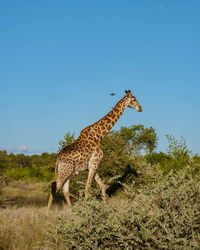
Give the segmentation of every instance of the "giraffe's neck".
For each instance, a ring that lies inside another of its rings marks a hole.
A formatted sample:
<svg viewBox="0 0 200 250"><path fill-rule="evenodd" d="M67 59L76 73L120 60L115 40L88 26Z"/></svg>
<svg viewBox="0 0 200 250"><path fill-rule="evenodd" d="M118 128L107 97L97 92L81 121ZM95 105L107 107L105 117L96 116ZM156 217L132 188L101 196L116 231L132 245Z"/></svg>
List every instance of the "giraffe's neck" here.
<svg viewBox="0 0 200 250"><path fill-rule="evenodd" d="M126 107L125 101L124 100L126 96L124 96L115 106L110 112L101 119L95 123L87 127L82 130L77 141L86 141L95 139L96 143L100 143L103 137L108 134L111 129L117 121L120 118Z"/></svg>
<svg viewBox="0 0 200 250"><path fill-rule="evenodd" d="M99 136L101 136L102 139L111 129L121 116L123 113L126 107L124 100L125 97L123 97L115 106L110 112L101 119L91 126L94 126L95 132L97 132Z"/></svg>

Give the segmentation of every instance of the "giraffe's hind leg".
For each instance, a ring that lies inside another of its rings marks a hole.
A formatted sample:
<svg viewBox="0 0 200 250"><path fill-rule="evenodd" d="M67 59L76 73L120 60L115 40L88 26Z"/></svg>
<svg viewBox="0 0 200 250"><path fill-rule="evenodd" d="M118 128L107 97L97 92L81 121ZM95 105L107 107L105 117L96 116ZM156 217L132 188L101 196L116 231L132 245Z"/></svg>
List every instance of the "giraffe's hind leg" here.
<svg viewBox="0 0 200 250"><path fill-rule="evenodd" d="M54 198L59 189L65 185L66 179L67 181L69 177L73 172L73 168L72 164L68 164L67 172L66 174L65 168L66 164L62 169L62 165L60 165L58 169L58 173L56 181L52 182L51 187L51 192L49 198L46 214L48 214L49 211L52 205L53 201ZM70 206L71 202L69 197L69 193L64 192L65 197L68 205Z"/></svg>
<svg viewBox="0 0 200 250"><path fill-rule="evenodd" d="M70 211L72 206L69 194L69 179L67 179L64 184L63 187L63 193L65 197L67 203L70 209Z"/></svg>
<svg viewBox="0 0 200 250"><path fill-rule="evenodd" d="M55 181L51 183L51 190L50 194L47 208L46 213L47 215L52 205L54 197L55 197L56 191L56 181Z"/></svg>
<svg viewBox="0 0 200 250"><path fill-rule="evenodd" d="M47 215L52 205L53 200L53 196L51 192L50 194L48 204L46 212Z"/></svg>

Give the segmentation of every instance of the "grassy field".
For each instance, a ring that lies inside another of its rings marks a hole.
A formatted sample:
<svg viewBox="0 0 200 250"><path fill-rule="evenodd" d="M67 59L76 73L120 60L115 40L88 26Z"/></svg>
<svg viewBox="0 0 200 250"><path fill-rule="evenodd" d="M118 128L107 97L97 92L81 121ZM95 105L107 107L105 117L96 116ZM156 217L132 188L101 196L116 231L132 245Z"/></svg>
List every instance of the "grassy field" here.
<svg viewBox="0 0 200 250"><path fill-rule="evenodd" d="M57 220L54 214L61 214L65 216L69 216L69 211L63 202L54 205L53 214L47 217L45 214L48 197L48 193L46 191L46 183L31 183L20 181L16 182L12 182L7 185L1 185L0 206L0 249L43 249L57 249L56 246L51 247L49 241L48 231L52 229L52 224L56 226Z"/></svg>
<svg viewBox="0 0 200 250"><path fill-rule="evenodd" d="M108 199L108 204L104 207L101 201L92 196L88 201L81 197L78 201L74 202L73 211L70 211L62 200L58 203L54 204L52 212L46 217L45 212L48 198L47 185L43 183L13 182L8 185L1 185L0 204L0 249L134 249L200 249L200 183L198 179L193 177L185 170L175 174L170 173L164 176L161 172L150 169L145 173L151 175L152 179L151 183L135 188L134 182L124 186L122 193Z"/></svg>

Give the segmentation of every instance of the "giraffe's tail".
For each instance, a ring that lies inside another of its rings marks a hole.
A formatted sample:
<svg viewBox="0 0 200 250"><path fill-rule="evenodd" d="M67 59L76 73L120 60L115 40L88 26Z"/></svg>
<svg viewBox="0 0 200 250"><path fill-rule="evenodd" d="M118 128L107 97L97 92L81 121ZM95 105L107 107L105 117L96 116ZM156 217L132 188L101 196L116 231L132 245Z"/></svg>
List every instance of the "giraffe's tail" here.
<svg viewBox="0 0 200 250"><path fill-rule="evenodd" d="M56 180L52 182L51 185L51 193L54 199L55 199L56 195L57 185L57 181L56 183L58 172L58 164L56 160L55 167L55 175L54 180Z"/></svg>
<svg viewBox="0 0 200 250"><path fill-rule="evenodd" d="M51 184L51 193L54 199L55 199L56 195L56 181L53 181Z"/></svg>

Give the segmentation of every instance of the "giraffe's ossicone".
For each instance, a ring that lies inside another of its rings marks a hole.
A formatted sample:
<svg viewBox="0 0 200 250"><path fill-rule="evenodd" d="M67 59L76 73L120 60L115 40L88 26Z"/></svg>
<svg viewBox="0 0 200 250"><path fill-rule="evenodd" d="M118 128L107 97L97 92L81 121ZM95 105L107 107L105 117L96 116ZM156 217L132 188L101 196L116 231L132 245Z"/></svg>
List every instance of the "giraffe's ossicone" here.
<svg viewBox="0 0 200 250"><path fill-rule="evenodd" d="M58 154L56 160L55 174L56 178L54 182L52 182L52 188L48 204L48 211L52 204L53 198L57 191L62 188L65 197L68 205L71 207L71 203L69 195L69 180L72 174L81 172L87 170L89 171L86 185L85 190L85 196L88 197L88 191L91 185L93 178L96 180L101 190L104 202L106 202L106 189L104 184L98 175L97 170L99 163L103 156L103 153L100 147L101 142L103 137L108 133L120 117L124 111L126 107L129 107L135 109L139 112L141 112L142 108L137 100L132 94L130 90L126 91L126 95L122 98L108 114L98 121L82 130L77 140L71 145L63 148Z"/></svg>

